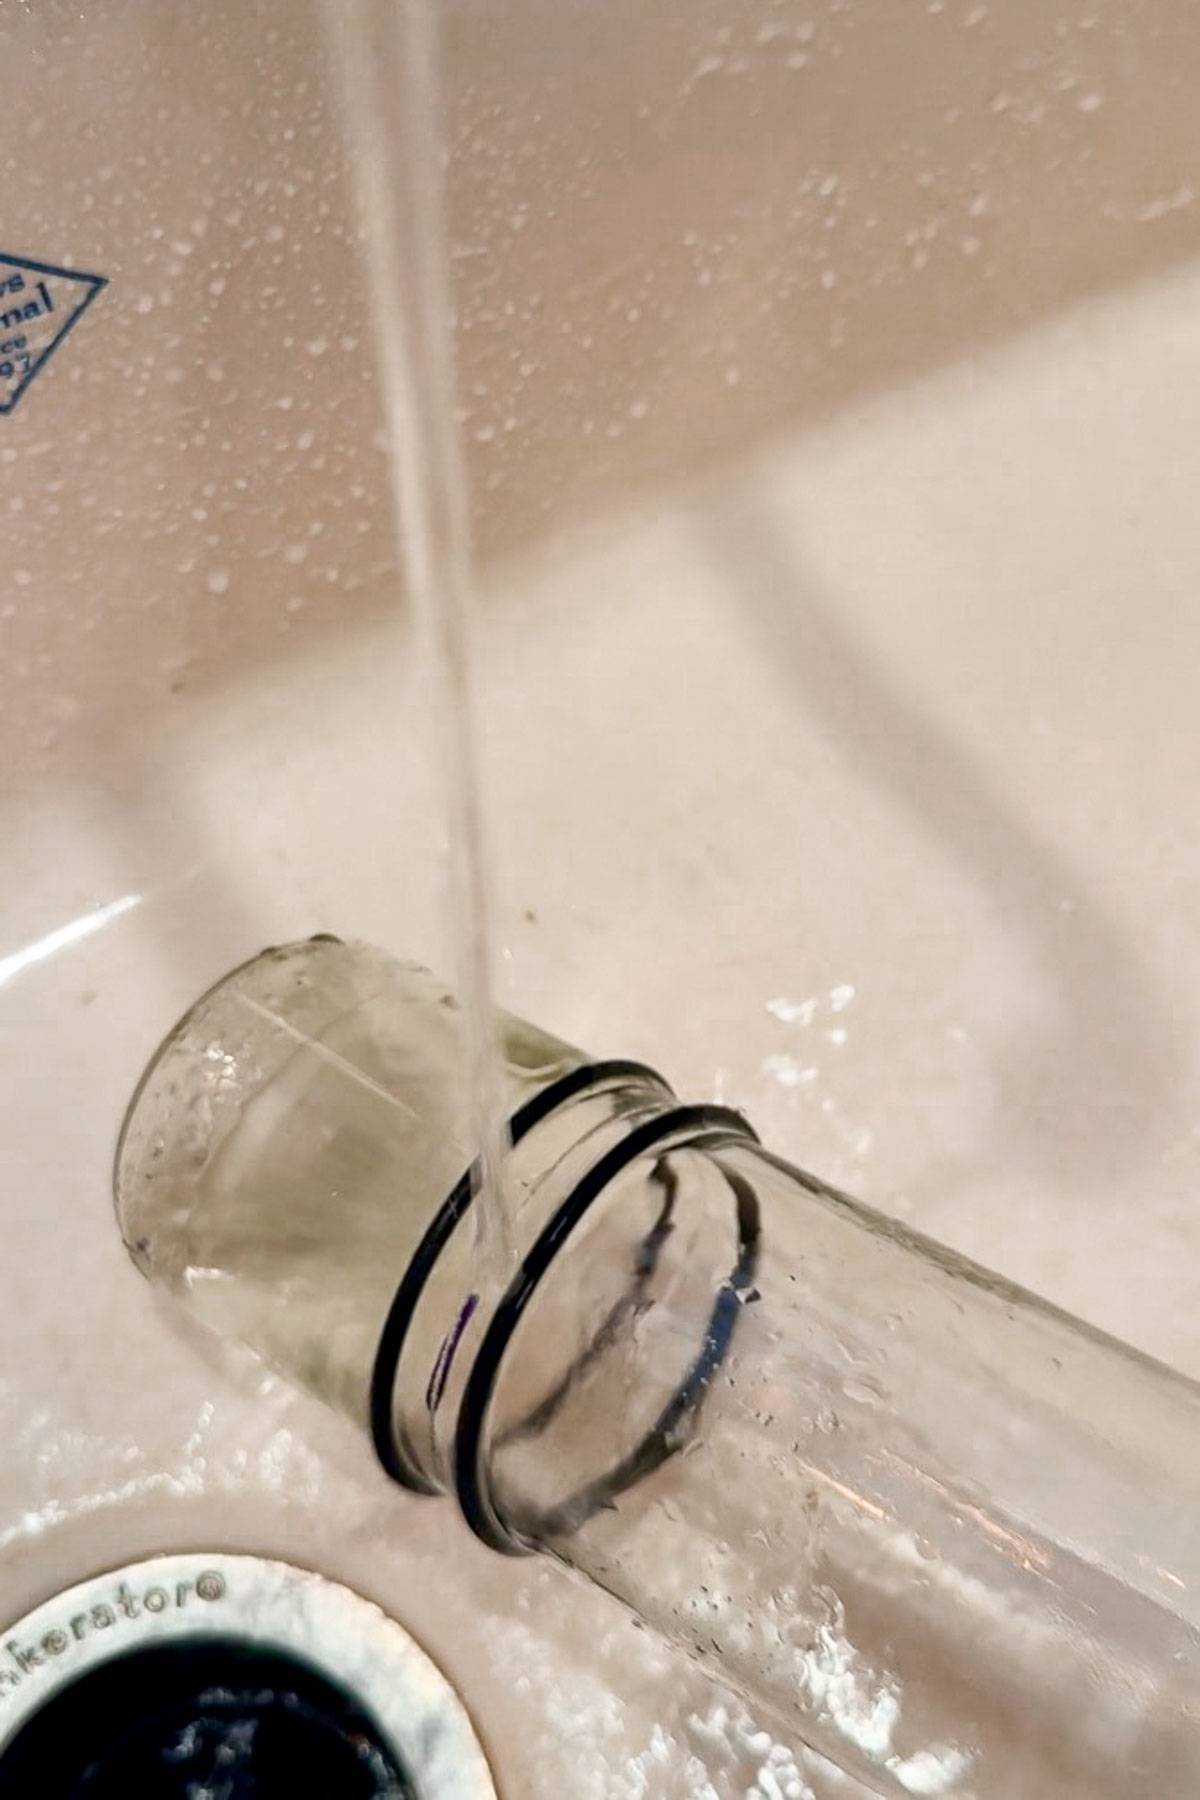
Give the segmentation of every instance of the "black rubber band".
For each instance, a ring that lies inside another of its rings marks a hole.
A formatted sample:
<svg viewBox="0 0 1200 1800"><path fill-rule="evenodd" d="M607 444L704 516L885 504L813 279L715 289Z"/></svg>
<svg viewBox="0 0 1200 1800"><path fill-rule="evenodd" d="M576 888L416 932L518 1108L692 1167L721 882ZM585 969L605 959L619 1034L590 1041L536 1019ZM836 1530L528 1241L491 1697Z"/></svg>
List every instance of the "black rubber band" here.
<svg viewBox="0 0 1200 1800"><path fill-rule="evenodd" d="M589 1340L567 1365L552 1386L528 1412L498 1433L493 1441L493 1449L502 1449L540 1434L555 1420L563 1405L590 1368L612 1348L624 1324L643 1304L645 1291L656 1272L661 1251L674 1229L673 1218L679 1180L663 1154L651 1171L649 1179L660 1183L665 1191L664 1200L654 1224L637 1246L629 1289L615 1301Z"/></svg>
<svg viewBox="0 0 1200 1800"><path fill-rule="evenodd" d="M681 1106L644 1122L597 1161L576 1184L535 1242L496 1309L478 1351L466 1385L456 1430L455 1475L460 1507L470 1527L483 1542L502 1553L521 1554L534 1548L505 1525L491 1504L483 1457L483 1428L504 1353L534 1292L564 1243L598 1197L622 1171L655 1146L682 1132L701 1133L699 1147L709 1147L713 1138L717 1143L758 1142L752 1127L737 1111L716 1105ZM663 1429L664 1420L687 1393L693 1407L701 1371L705 1386L728 1348L732 1325L714 1334L711 1320L701 1355L633 1458ZM625 1464L603 1481L624 1476ZM721 1308L725 1287L718 1296L717 1311Z"/></svg>
<svg viewBox="0 0 1200 1800"><path fill-rule="evenodd" d="M725 1360L742 1307L758 1297L754 1286L761 1236L758 1196L744 1176L725 1167L715 1152L725 1143L747 1140L705 1135L697 1141L728 1183L735 1202L738 1234L738 1258L728 1278L719 1286L700 1346L687 1373L640 1441L620 1461L551 1508L506 1520L510 1534L538 1545L575 1532L599 1511L612 1508L618 1498L690 1443L710 1382ZM523 1435L521 1428L498 1435L494 1446L499 1449ZM551 1419L535 1419L535 1427L540 1430ZM563 1380L563 1398L570 1389L569 1380Z"/></svg>
<svg viewBox="0 0 1200 1800"><path fill-rule="evenodd" d="M398 1286L385 1319L375 1357L369 1389L369 1423L375 1453L386 1474L413 1493L437 1495L443 1490L421 1470L396 1432L394 1420L394 1388L398 1366L414 1310L430 1274L454 1230L472 1204L477 1186L477 1163L466 1169L428 1226ZM534 1095L519 1108L508 1123L509 1142L514 1145L562 1103L606 1082L626 1079L650 1081L671 1098L671 1090L660 1075L648 1066L628 1060L610 1060L578 1066Z"/></svg>

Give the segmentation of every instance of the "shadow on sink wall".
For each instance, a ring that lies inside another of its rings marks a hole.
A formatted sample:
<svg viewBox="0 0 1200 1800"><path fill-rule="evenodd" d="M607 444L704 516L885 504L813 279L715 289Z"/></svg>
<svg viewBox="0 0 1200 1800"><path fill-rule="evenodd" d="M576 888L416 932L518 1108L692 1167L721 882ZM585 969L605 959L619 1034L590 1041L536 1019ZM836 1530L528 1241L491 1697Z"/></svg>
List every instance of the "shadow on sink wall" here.
<svg viewBox="0 0 1200 1800"><path fill-rule="evenodd" d="M480 549L485 560L683 484L774 435L1010 335L1076 298L1161 272L1200 252L1200 205L1190 203L1200 132L1190 100L1200 66L1200 24L1165 0L1099 0L1086 19L1064 0L988 7L952 0L795 8L712 0L684 8L459 0L447 18L451 188L463 407ZM26 127L38 131L37 167L13 193L4 250L96 267L111 283L69 347L3 423L4 491L13 519L0 748L22 784L90 772L117 748L141 755L189 697L375 618L394 603L391 530L360 266L314 16L276 0L172 15L143 4L24 15L7 33L30 103L0 121L0 147L24 167Z"/></svg>
<svg viewBox="0 0 1200 1800"><path fill-rule="evenodd" d="M1179 1130L1177 1109L1189 1065L1189 1050L1176 1006L1152 963L1060 847L1014 808L991 772L923 706L919 697L893 682L878 655L859 643L763 498L747 488L694 515L694 522L756 649L775 667L846 770L896 806L930 847L980 894L995 925L1028 959L1024 986L1040 1000L1038 1019L980 1026L979 1036L995 1085L995 1105L985 1138L962 1153L933 1155L918 1184L926 1202L961 1183L970 1166L1023 1168L1044 1188L1049 1205L1065 1186L1104 1197L1110 1186L1151 1166L1169 1133ZM941 915L911 921L915 938L944 929ZM1062 897L1079 895L1081 903L1064 912ZM878 883L890 885L886 861L880 861Z"/></svg>

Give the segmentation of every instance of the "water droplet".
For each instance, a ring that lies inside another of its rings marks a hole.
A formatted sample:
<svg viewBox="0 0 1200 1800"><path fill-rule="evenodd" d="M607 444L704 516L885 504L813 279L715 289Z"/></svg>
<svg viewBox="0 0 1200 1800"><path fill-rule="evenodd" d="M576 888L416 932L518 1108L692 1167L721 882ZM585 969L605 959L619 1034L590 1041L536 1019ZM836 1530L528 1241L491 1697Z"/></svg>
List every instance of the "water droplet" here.
<svg viewBox="0 0 1200 1800"><path fill-rule="evenodd" d="M818 1003L815 998L807 998L798 1002L782 996L769 1000L766 1004L766 1010L783 1023L810 1026L815 1019Z"/></svg>

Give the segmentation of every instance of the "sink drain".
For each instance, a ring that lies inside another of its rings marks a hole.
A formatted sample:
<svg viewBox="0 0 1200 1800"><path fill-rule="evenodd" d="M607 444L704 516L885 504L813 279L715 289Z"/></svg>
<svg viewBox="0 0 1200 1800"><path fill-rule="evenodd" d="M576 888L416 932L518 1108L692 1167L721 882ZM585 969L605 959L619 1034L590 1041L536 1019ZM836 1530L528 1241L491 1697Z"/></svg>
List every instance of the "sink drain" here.
<svg viewBox="0 0 1200 1800"><path fill-rule="evenodd" d="M233 1639L170 1644L126 1653L75 1679L48 1701L18 1733L0 1763L0 1775L14 1794L71 1796L73 1800L196 1800L257 1800L268 1795L334 1794L341 1800L416 1800L413 1788L370 1717L347 1694L294 1658L251 1648Z"/></svg>
<svg viewBox="0 0 1200 1800"><path fill-rule="evenodd" d="M346 1800L496 1800L488 1766L461 1701L422 1650L378 1608L335 1582L283 1564L247 1556L164 1556L70 1588L3 1633L0 1643L0 1795L36 1795L42 1800L245 1800L293 1800L300 1793Z"/></svg>

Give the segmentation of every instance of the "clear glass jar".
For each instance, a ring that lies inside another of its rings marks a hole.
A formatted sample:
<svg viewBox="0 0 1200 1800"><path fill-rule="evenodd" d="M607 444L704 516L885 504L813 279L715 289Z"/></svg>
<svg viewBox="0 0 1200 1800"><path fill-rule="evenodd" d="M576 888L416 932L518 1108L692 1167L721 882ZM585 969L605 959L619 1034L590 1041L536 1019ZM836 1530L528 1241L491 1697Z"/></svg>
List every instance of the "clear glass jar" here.
<svg viewBox="0 0 1200 1800"><path fill-rule="evenodd" d="M207 995L164 1044L132 1102L117 1160L121 1230L144 1271L186 1297L209 1322L368 1426L388 1472L419 1492L455 1492L473 1530L501 1551L546 1550L603 1585L834 1763L883 1796L959 1794L981 1800L1193 1800L1200 1787L1200 1387L772 1157L736 1112L679 1104L659 1076L633 1063L597 1063L512 1018L498 1021L513 1138L505 1178L520 1266L499 1286L477 1265L461 1080L461 1015L434 978L365 948L322 939L264 954Z"/></svg>

